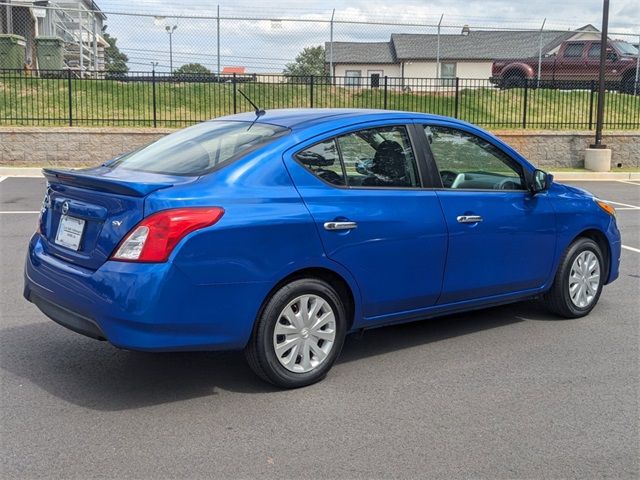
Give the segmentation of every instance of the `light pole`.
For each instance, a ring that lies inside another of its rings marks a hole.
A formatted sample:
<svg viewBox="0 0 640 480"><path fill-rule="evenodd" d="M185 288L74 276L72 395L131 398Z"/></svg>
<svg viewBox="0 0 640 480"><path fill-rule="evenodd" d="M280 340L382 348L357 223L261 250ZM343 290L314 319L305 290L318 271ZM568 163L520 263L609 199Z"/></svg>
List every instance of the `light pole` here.
<svg viewBox="0 0 640 480"><path fill-rule="evenodd" d="M609 5L609 0L603 0L603 10L600 53L598 88L597 117L595 143L589 148L601 148L605 150L606 146L602 144L602 133L604 114L605 80L605 66L607 55L608 29Z"/></svg>
<svg viewBox="0 0 640 480"><path fill-rule="evenodd" d="M170 63L170 73L173 73L172 50L172 36L174 32L177 28L177 25L169 26L171 25L166 25L165 29L169 35Z"/></svg>
<svg viewBox="0 0 640 480"><path fill-rule="evenodd" d="M611 170L611 149L608 149L602 142L602 134L604 114L605 86L605 65L607 57L608 28L609 6L609 0L603 0L603 9L602 26L600 46L600 59L598 85L597 117L596 126L595 143L590 145L585 152L585 159L584 164L586 169L601 172L606 172Z"/></svg>

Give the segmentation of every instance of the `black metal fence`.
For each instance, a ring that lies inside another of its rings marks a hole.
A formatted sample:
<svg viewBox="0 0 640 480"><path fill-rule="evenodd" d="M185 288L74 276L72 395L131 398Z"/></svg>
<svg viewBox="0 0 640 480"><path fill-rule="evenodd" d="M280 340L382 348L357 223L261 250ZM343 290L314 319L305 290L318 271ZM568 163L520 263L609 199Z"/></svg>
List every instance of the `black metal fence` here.
<svg viewBox="0 0 640 480"><path fill-rule="evenodd" d="M129 72L125 74L109 74L105 72L84 72L82 76L71 70L27 72L3 69L0 73L0 124L7 125L134 126L161 127L180 127L220 116L252 110L251 105L237 92L242 91L262 108L368 108L424 112L454 117L489 128L576 129L591 129L595 127L595 113L597 102L597 82L593 79L572 84L532 80L509 86L497 85L486 79L442 79L385 77L375 78L333 77L287 77L276 75L228 75L176 74L148 72ZM640 129L640 95L629 93L612 82L605 98L605 129Z"/></svg>

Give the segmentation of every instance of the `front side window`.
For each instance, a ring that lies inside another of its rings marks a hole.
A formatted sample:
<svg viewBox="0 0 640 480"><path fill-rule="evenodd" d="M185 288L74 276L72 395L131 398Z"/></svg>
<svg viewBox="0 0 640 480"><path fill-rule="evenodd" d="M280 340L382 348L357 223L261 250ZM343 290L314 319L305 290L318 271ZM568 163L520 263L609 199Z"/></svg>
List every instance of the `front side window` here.
<svg viewBox="0 0 640 480"><path fill-rule="evenodd" d="M564 53L564 57L575 58L581 57L585 44L583 43L571 43L573 44L568 44L565 48Z"/></svg>
<svg viewBox="0 0 640 480"><path fill-rule="evenodd" d="M376 187L419 187L419 182L416 161L407 130L404 126L390 126L360 130L341 136L337 139L345 169L349 186Z"/></svg>
<svg viewBox="0 0 640 480"><path fill-rule="evenodd" d="M441 177L444 188L451 189L497 190L525 190L524 176L522 166L492 144L472 134L452 128L436 126L426 126L425 130L431 149L432 154Z"/></svg>
<svg viewBox="0 0 640 480"><path fill-rule="evenodd" d="M331 139L312 146L296 154L297 160L316 176L331 184L340 186L345 185L345 181L342 166L338 154L335 140Z"/></svg>
<svg viewBox="0 0 640 480"><path fill-rule="evenodd" d="M147 146L122 156L109 165L115 168L119 167L132 170L173 175L203 175L221 163L246 153L256 147L265 145L274 139L288 132L287 128L275 125L245 122L207 121L166 136Z"/></svg>
<svg viewBox="0 0 640 480"><path fill-rule="evenodd" d="M588 51L587 56L592 60L599 59L601 51L601 43L592 43ZM614 51L610 48L609 48L606 56L607 60L612 60L616 61L617 57Z"/></svg>

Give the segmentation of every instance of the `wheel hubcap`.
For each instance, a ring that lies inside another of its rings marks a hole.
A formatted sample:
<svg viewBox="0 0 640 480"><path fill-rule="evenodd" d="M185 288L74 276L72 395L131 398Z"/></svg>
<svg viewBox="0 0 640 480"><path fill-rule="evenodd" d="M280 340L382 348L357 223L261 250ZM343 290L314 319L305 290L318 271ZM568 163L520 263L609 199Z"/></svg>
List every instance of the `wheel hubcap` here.
<svg viewBox="0 0 640 480"><path fill-rule="evenodd" d="M571 268L569 276L569 292L572 303L579 308L584 308L589 306L595 298L600 284L600 266L598 258L593 252L586 250L579 254L574 261Z"/></svg>
<svg viewBox="0 0 640 480"><path fill-rule="evenodd" d="M315 294L298 296L288 304L280 314L276 323L273 336L273 345L276 356L281 364L288 370L297 373L306 373L316 368L326 360L334 345L336 333L336 324L335 315L328 302Z"/></svg>

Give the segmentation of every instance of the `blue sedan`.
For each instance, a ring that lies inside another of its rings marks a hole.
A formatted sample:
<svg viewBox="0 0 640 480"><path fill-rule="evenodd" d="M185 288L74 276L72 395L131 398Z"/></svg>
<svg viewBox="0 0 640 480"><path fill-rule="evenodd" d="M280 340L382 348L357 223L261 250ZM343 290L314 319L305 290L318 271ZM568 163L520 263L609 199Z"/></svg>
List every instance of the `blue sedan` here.
<svg viewBox="0 0 640 480"><path fill-rule="evenodd" d="M597 303L603 287L618 277L621 243L613 208L585 191L557 183L496 137L470 124L444 117L407 112L301 109L248 113L220 118L190 127L94 168L79 170L45 169L47 188L36 233L31 237L26 261L24 296L54 321L72 330L125 349L151 351L243 349L252 368L260 377L281 387L300 387L322 379L338 358L346 333L540 297L555 314L574 319L588 314Z"/></svg>

